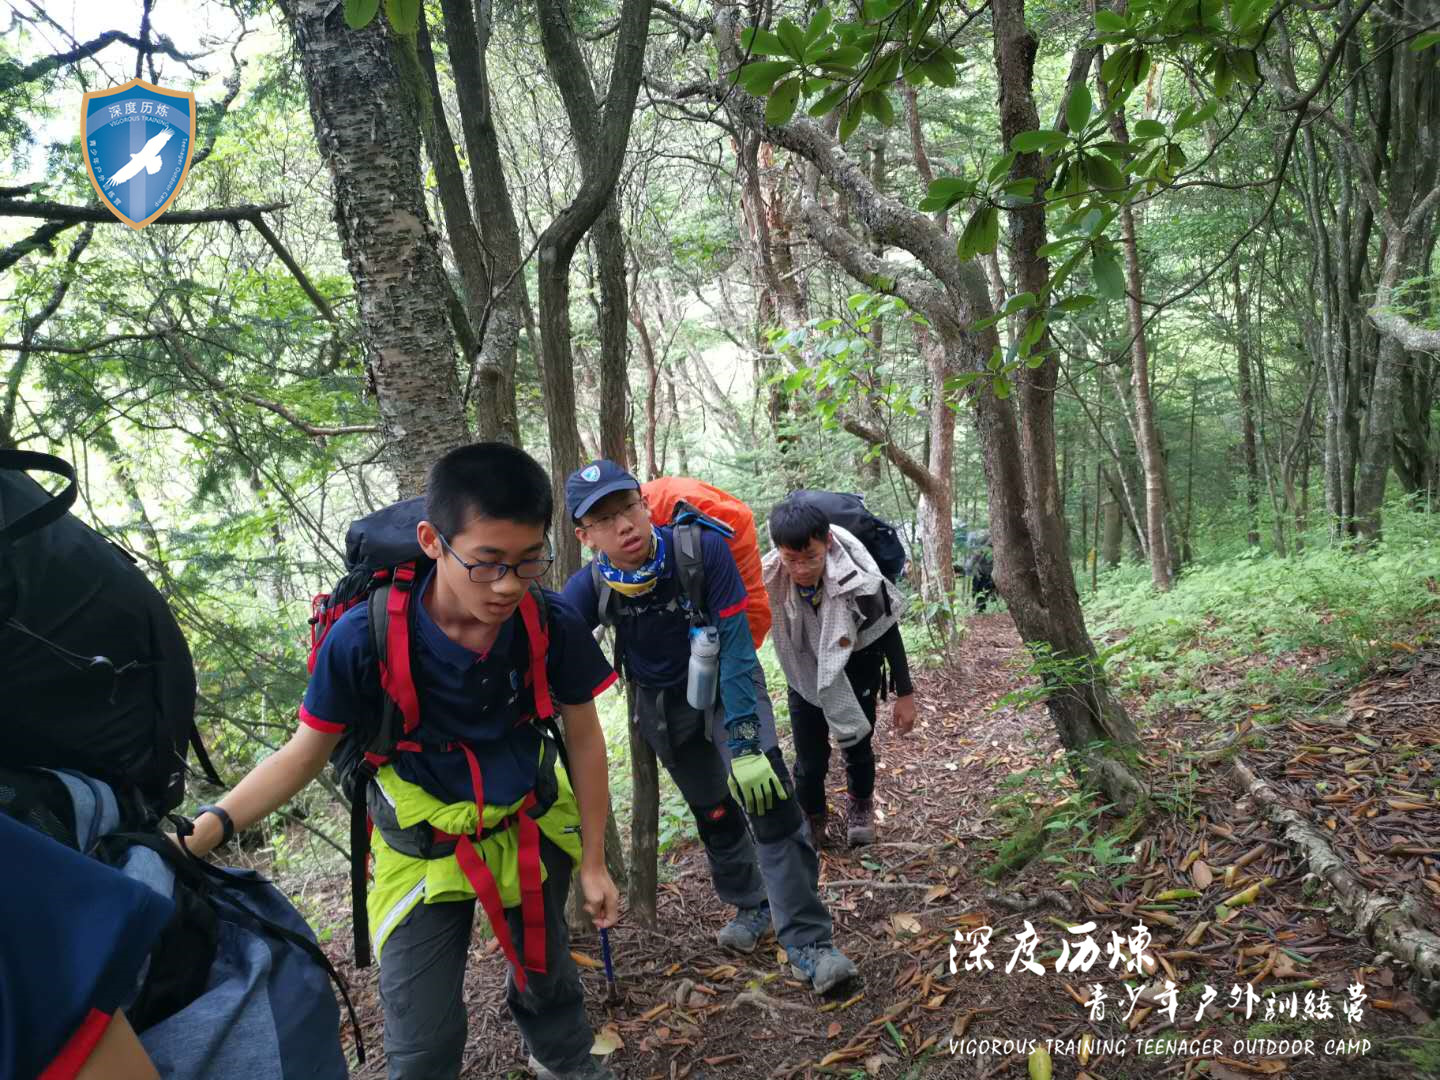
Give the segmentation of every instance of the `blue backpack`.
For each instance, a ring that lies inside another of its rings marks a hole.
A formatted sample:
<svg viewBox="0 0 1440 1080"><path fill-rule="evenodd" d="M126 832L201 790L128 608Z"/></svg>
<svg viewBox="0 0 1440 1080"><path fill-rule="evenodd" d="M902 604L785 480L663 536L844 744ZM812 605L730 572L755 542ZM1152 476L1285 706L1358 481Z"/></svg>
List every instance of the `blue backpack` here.
<svg viewBox="0 0 1440 1080"><path fill-rule="evenodd" d="M339 978L299 913L270 882L251 871L221 868L186 855L153 827L124 831L135 808L106 783L68 770L0 766L0 810L58 841L101 860L174 901L176 912L154 947L131 1000L122 1007L160 1075L211 1080L343 1080L349 1072L340 1041L340 1013L329 983L335 979L351 1017L359 1062L365 1059L355 1014Z"/></svg>

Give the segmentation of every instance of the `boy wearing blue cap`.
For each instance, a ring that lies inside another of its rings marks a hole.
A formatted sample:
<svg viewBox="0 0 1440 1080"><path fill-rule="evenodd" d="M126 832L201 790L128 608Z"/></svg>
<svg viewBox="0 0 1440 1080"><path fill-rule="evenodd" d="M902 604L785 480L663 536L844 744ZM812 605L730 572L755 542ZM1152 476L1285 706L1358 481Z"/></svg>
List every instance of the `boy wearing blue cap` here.
<svg viewBox="0 0 1440 1080"><path fill-rule="evenodd" d="M719 944L738 952L752 952L772 926L797 975L821 994L858 976L856 966L833 945L830 915L818 895L818 864L775 733L774 720L745 614L749 599L723 535L704 527L679 535L673 526L654 526L637 479L616 463L600 459L567 477L566 504L579 540L595 552L595 561L569 578L562 596L592 628L600 624L602 606L617 628L619 666L631 684L637 726L686 799L694 815L718 896L739 910L718 935ZM687 696L691 626L715 627L719 637L718 708L696 708ZM698 532L698 551L686 556L700 565L704 594L694 598L680 577L678 543L689 543Z"/></svg>

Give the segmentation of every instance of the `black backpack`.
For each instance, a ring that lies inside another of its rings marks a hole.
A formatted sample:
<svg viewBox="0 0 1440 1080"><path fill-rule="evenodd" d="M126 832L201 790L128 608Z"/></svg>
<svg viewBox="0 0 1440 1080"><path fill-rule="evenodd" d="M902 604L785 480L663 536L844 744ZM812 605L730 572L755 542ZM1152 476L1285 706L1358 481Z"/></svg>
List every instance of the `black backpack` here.
<svg viewBox="0 0 1440 1080"><path fill-rule="evenodd" d="M75 475L69 463L48 454L0 449L0 678L6 689L5 718L0 730L0 759L10 765L70 768L139 794L155 819L178 807L184 796L187 750L192 747L207 778L221 784L199 738L195 722L196 679L190 649L169 607L129 554L69 513L77 494ZM68 485L54 497L27 475L27 470L50 472L66 478Z"/></svg>
<svg viewBox="0 0 1440 1080"><path fill-rule="evenodd" d="M318 594L312 599L310 669L313 674L317 653L330 628L346 611L363 602L368 605L371 640L381 668L382 706L376 713L355 717L330 758L340 787L350 803L350 836L352 911L356 967L371 964L368 913L365 901L371 825L371 782L381 765L387 763L422 722L412 672L414 612L414 589L424 582L433 563L419 546L416 527L424 517L424 498L416 497L387 506L350 524L346 538L346 572L329 593ZM560 761L568 767L563 740L553 715L546 668L548 645L548 604L542 588L532 583L519 608L525 633L513 636L517 662L527 671L535 723L553 738ZM412 855L434 857L433 830L422 823L408 830Z"/></svg>
<svg viewBox="0 0 1440 1080"><path fill-rule="evenodd" d="M854 535L869 552L883 575L893 583L897 583L904 571L907 559L905 549L895 528L866 509L863 495L807 489L798 489L790 493L791 498L798 498L820 510L831 524L839 526Z"/></svg>

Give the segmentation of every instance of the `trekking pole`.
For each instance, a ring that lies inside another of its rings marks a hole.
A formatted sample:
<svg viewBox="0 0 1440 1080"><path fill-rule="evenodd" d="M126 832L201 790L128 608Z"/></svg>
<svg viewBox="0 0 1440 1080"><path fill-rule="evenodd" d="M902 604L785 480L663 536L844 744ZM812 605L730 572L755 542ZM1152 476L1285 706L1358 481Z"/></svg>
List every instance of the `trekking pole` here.
<svg viewBox="0 0 1440 1080"><path fill-rule="evenodd" d="M607 928L600 928L600 935L602 950L602 956L608 987L608 996L610 1000L615 1000L618 996L618 991L612 958L610 943Z"/></svg>

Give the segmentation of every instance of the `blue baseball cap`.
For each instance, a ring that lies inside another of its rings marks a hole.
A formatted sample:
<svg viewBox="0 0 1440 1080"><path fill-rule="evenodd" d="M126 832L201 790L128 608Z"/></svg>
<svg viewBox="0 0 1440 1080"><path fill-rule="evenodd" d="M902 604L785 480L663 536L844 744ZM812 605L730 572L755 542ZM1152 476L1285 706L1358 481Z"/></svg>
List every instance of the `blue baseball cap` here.
<svg viewBox="0 0 1440 1080"><path fill-rule="evenodd" d="M640 490L640 483L621 466L607 459L599 459L567 476L565 491L566 508L572 520L577 521L599 501L610 494L628 490Z"/></svg>

